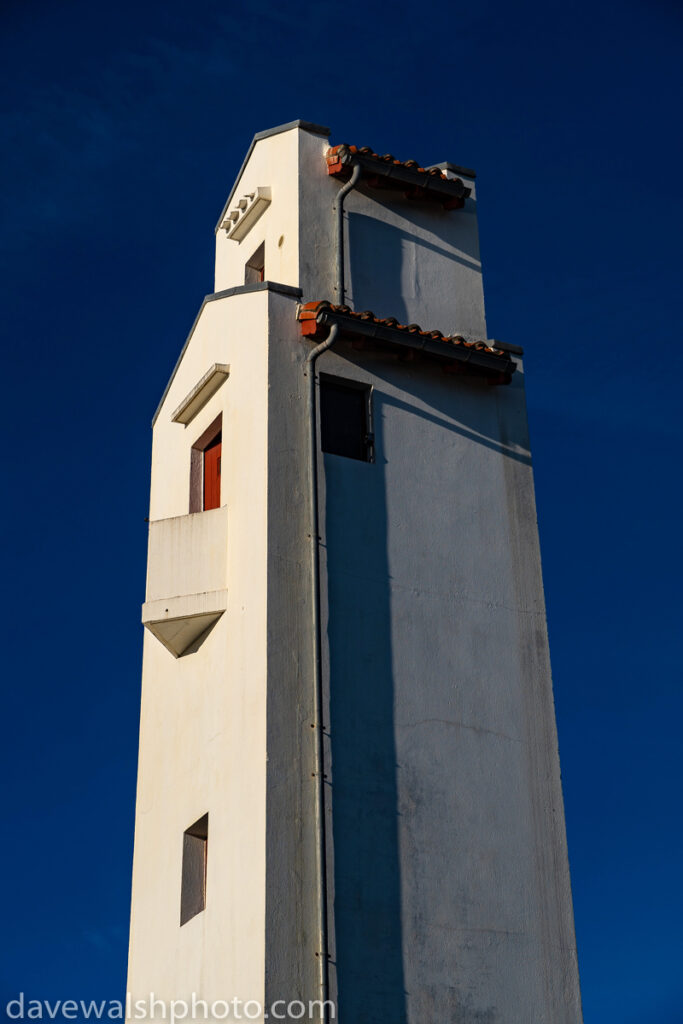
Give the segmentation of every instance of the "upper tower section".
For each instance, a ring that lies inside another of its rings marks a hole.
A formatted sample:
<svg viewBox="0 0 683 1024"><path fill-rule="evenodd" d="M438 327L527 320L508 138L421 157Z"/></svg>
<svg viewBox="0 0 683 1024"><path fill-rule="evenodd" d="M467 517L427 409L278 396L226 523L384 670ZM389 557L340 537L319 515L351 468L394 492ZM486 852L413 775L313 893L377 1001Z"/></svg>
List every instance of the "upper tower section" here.
<svg viewBox="0 0 683 1024"><path fill-rule="evenodd" d="M377 316L474 340L486 338L486 331L477 224L474 172L450 163L429 167L347 144L330 144L329 129L300 120L255 135L216 228L216 292L268 280L300 288L305 302L325 300L359 311L370 310ZM338 215L343 192L343 211Z"/></svg>
<svg viewBox="0 0 683 1024"><path fill-rule="evenodd" d="M298 120L255 135L216 226L215 292L267 280L296 287L300 287L300 206L302 199L302 173L304 166L307 173L319 162L321 177L325 175L324 155L328 145L329 129Z"/></svg>

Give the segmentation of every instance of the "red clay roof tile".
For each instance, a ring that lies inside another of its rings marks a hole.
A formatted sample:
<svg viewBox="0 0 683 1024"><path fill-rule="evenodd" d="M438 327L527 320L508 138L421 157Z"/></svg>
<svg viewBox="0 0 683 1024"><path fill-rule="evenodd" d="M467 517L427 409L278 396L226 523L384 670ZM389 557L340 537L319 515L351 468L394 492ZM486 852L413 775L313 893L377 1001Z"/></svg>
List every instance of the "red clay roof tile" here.
<svg viewBox="0 0 683 1024"><path fill-rule="evenodd" d="M339 144L326 150L326 159L328 174L347 179L354 164L360 163L365 180L374 187L391 187L403 189L407 198L437 200L448 210L461 208L472 191L458 178L450 177L437 167L424 168L414 160L400 161L391 154L380 155L368 147L358 147L346 144Z"/></svg>
<svg viewBox="0 0 683 1024"><path fill-rule="evenodd" d="M353 155L358 154L376 159L388 164L414 169L421 173L427 174L448 181L452 180L437 167L427 168L421 167L416 160L400 161L391 154L379 155L369 147L360 147L344 144L340 144L328 149L326 156L326 160L328 167L328 174L335 174L349 161L344 159L346 153Z"/></svg>
<svg viewBox="0 0 683 1024"><path fill-rule="evenodd" d="M416 324L405 325L400 323L394 317L382 318L376 317L372 311L353 311L348 306L335 305L326 300L305 303L300 306L298 312L298 320L302 323L302 335L313 335L319 330L317 323L318 314L325 309L353 318L392 328L414 335L426 338L430 338L468 349L473 349L507 357L503 351L490 346L481 340L469 341L461 334L445 335L439 330L426 331Z"/></svg>
<svg viewBox="0 0 683 1024"><path fill-rule="evenodd" d="M354 344L362 346L368 342L384 347L389 346L413 355L417 352L429 358L441 360L444 372L482 376L492 385L509 384L517 366L507 351L478 340L469 341L460 334L445 335L439 330L425 331L417 324L403 325L393 317L379 318L370 311L357 312L344 305L336 305L324 300L299 305L297 313L302 335L312 339L325 337L333 324L337 324L342 334Z"/></svg>

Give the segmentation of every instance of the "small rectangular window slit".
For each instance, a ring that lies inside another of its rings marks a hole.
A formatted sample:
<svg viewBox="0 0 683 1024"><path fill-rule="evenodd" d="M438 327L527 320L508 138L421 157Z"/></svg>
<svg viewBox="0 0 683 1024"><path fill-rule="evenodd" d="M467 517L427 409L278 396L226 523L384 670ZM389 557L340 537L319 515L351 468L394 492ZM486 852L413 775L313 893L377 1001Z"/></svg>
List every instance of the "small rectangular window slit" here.
<svg viewBox="0 0 683 1024"><path fill-rule="evenodd" d="M265 278L265 242L260 245L246 264L245 269L245 284L253 284L263 282Z"/></svg>
<svg viewBox="0 0 683 1024"><path fill-rule="evenodd" d="M186 830L183 835L181 898L180 921L181 926L204 910L206 905L206 885L208 838L208 812Z"/></svg>
<svg viewBox="0 0 683 1024"><path fill-rule="evenodd" d="M374 462L374 439L371 423L371 388L358 382L348 381L320 374L320 401L321 443L323 452L368 462Z"/></svg>

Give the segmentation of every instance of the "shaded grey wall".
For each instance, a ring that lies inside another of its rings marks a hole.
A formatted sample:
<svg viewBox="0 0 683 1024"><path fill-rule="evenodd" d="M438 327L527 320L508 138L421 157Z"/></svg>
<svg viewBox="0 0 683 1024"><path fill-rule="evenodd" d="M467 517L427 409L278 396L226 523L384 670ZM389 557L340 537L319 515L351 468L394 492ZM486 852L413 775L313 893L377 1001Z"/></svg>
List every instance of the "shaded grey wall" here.
<svg viewBox="0 0 683 1024"><path fill-rule="evenodd" d="M416 322L426 329L486 338L486 330L477 221L477 203L474 180L466 180L473 193L460 211L446 211L437 203L406 200L400 188L395 191L370 189L362 183L345 197L345 229L346 303L356 310L370 309L380 317L392 316L405 323ZM336 237L334 202L342 183L327 174L324 156L328 141L301 130L299 134L300 187L299 208L299 282L305 301L326 299L336 303L334 264Z"/></svg>
<svg viewBox="0 0 683 1024"><path fill-rule="evenodd" d="M417 322L424 328L485 338L486 334L475 197L468 198L462 210L446 211L435 203L417 203L404 199L400 193L383 193L362 188L350 194L346 202L347 234L346 254L347 268L347 303L356 310L370 309L380 317L392 316L405 323Z"/></svg>
<svg viewBox="0 0 683 1024"><path fill-rule="evenodd" d="M372 383L377 460L374 466L326 454L322 489L325 616L329 718L330 889L334 938L332 979L342 1020L425 1022L442 1018L460 1024L580 1021L578 979L541 576L521 372L509 388L491 388L478 382L447 377L428 363L404 364L391 355L359 353L342 343L320 359L320 370Z"/></svg>
<svg viewBox="0 0 683 1024"><path fill-rule="evenodd" d="M318 363L318 370L372 384L377 463L370 465L334 456L320 456L322 590L326 702L326 805L330 934L330 982L340 1021L415 1023L443 1019L459 1024L576 1024L581 1018L577 966L537 531L521 370L508 389L446 376L433 364L399 362L394 355L358 351L341 341ZM345 200L347 303L443 332L486 338L486 332L474 193L457 213L360 187ZM304 301L335 297L331 263L334 240L332 208L340 184L326 175L320 140L300 134L300 281ZM279 352L278 402L300 403L291 372L299 339ZM293 436L270 430L274 445L288 453ZM285 590L295 602L298 585L306 582L297 569ZM280 704L284 723L295 723L284 694ZM287 507L284 482L271 504ZM293 630L305 620L282 608ZM302 834L296 817L306 802L295 805L294 834ZM308 753L304 743L300 766L305 774ZM284 862L298 865L293 849Z"/></svg>
<svg viewBox="0 0 683 1024"><path fill-rule="evenodd" d="M268 639L266 845L266 1006L279 999L308 1001L319 997L316 953L318 949L315 840L316 833L314 759L312 647L311 640L311 597L309 556L310 510L306 486L309 452L309 438L303 363L307 353L295 318L296 300L269 293L268 402L268 536L267 635Z"/></svg>
<svg viewBox="0 0 683 1024"><path fill-rule="evenodd" d="M397 751L394 723L395 689L393 636L386 527L388 514L384 461L381 455L376 465L325 454L327 586L327 668L329 691L329 793L331 810L330 847L330 887L335 894L331 915L334 921L332 959L338 984L339 1012L342 1020L388 1021L399 1024L406 1019L403 949L403 913L399 853ZM383 412L377 407L376 451L384 451Z"/></svg>

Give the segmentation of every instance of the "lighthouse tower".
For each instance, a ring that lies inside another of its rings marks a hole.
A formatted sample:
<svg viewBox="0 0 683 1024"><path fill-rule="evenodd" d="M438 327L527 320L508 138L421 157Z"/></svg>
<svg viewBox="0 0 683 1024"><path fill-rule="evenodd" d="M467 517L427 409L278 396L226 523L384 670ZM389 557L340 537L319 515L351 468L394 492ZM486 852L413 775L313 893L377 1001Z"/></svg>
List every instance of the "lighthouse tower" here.
<svg viewBox="0 0 683 1024"><path fill-rule="evenodd" d="M446 162L429 168L328 139L328 129L298 121L255 135L216 228L215 286L202 304L154 417L139 763L128 984L131 1000L198 1000L198 1015L252 1019L299 1019L350 1024L577 1024L582 1017L525 398L522 349L486 337L474 172Z"/></svg>

